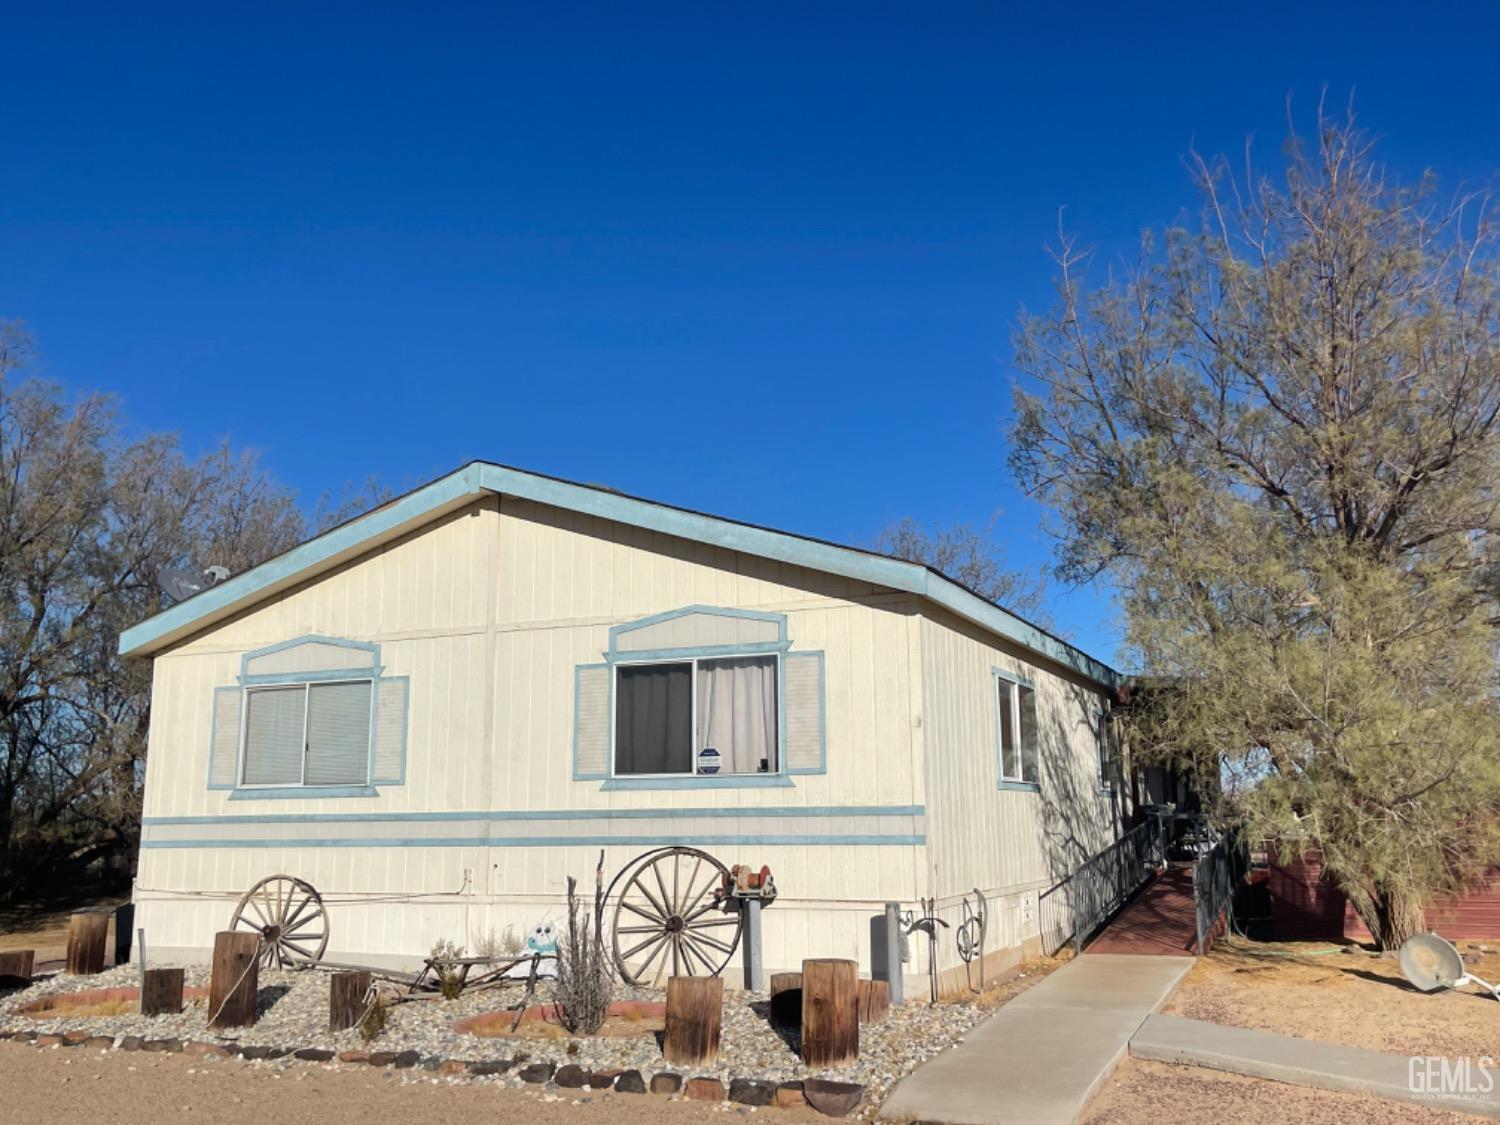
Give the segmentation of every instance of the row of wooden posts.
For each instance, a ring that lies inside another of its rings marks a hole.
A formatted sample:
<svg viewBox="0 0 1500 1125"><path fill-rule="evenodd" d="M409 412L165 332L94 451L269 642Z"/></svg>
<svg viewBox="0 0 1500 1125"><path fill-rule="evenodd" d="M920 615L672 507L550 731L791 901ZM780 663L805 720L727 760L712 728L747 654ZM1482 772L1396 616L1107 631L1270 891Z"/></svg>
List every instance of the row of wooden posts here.
<svg viewBox="0 0 1500 1125"><path fill-rule="evenodd" d="M802 972L773 974L770 979L770 1019L778 1028L800 1027L801 1058L810 1067L836 1067L853 1063L859 1055L859 1024L884 1019L890 1005L888 982L859 979L856 961L840 959L805 959ZM668 981L663 1052L668 1064L695 1067L714 1063L719 1049L724 983L720 977L673 977ZM256 1020L260 935L246 931L223 931L215 935L208 1003L209 1026L221 1028L252 1026ZM103 971L108 914L81 913L71 916L68 938L67 972L85 976ZM334 972L330 985L330 1031L340 1031L357 1025L365 1013L373 978L369 971ZM141 1014L150 1016L182 1011L185 975L181 968L146 969L142 977ZM31 978L33 951L0 953L0 977Z"/></svg>
<svg viewBox="0 0 1500 1125"><path fill-rule="evenodd" d="M259 935L241 930L216 933L208 999L208 1023L210 1027L227 1028L253 1026L257 1017L259 953ZM332 974L330 985L330 1031L340 1031L356 1026L364 1016L372 983L372 974L367 971L341 971ZM141 1015L175 1014L182 1010L184 997L184 970L179 967L145 970L141 998Z"/></svg>
<svg viewBox="0 0 1500 1125"><path fill-rule="evenodd" d="M800 973L773 974L770 980L770 1017L774 1025L785 1028L800 1025L800 1053L805 1064L812 1067L837 1067L853 1063L859 1056L859 1027L862 1022L879 1022L889 1010L889 983L858 979L856 961L840 959L808 959ZM724 981L717 977L673 977L668 980L663 1054L667 1064L694 1067L715 1063L719 1048Z"/></svg>
<svg viewBox="0 0 1500 1125"><path fill-rule="evenodd" d="M70 916L67 930L66 971L72 975L95 975L104 972L107 950L108 928L111 916L109 912L89 910L77 912ZM8 982L29 983L34 972L35 950L13 950L0 953L0 981Z"/></svg>

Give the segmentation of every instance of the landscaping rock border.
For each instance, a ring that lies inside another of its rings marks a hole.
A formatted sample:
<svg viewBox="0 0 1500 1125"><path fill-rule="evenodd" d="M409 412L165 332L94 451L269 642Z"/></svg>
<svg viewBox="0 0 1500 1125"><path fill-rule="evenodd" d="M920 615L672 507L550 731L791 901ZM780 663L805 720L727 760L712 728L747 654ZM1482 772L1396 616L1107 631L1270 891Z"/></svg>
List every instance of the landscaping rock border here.
<svg viewBox="0 0 1500 1125"><path fill-rule="evenodd" d="M812 1107L830 1116L845 1116L859 1104L864 1092L863 1085L814 1080L781 1082L736 1076L727 1085L712 1075L687 1077L676 1071L660 1070L647 1079L638 1068L591 1072L576 1064L557 1066L550 1062L525 1063L524 1058L469 1060L422 1057L418 1051L332 1051L325 1048L219 1043L173 1038L147 1039L137 1036L103 1037L83 1028L54 1032L0 1031L0 1040L24 1044L37 1049L88 1048L93 1049L186 1054L209 1059L239 1058L253 1062L284 1060L320 1064L369 1065L380 1069L407 1070L418 1067L454 1078L483 1078L503 1075L513 1070L523 1084L565 1090L613 1091L624 1094L661 1096L756 1107ZM815 1086L823 1096L807 1096L807 1085ZM838 1097L830 1100L825 1095L837 1086Z"/></svg>

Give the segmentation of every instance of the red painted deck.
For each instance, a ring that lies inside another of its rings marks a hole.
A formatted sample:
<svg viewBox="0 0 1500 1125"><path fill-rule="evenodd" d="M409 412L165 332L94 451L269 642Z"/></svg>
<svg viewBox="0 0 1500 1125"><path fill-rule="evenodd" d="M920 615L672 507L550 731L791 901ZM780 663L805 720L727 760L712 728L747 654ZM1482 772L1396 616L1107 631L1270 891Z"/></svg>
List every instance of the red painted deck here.
<svg viewBox="0 0 1500 1125"><path fill-rule="evenodd" d="M1085 953L1168 955L1189 956L1193 954L1196 940L1196 920L1192 868L1172 868L1166 870L1144 889L1085 949Z"/></svg>

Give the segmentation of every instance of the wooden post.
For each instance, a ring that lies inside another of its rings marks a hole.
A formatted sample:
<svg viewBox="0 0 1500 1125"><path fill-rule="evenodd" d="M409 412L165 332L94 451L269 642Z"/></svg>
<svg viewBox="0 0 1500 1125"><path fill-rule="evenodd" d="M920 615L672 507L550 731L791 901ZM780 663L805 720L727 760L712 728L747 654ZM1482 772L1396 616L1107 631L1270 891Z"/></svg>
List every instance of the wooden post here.
<svg viewBox="0 0 1500 1125"><path fill-rule="evenodd" d="M110 917L108 913L96 911L79 911L70 915L67 940L66 973L74 975L92 975L104 971L108 928Z"/></svg>
<svg viewBox="0 0 1500 1125"><path fill-rule="evenodd" d="M151 1016L181 1013L183 1006L184 972L183 968L157 968L144 971L140 1002L140 1015Z"/></svg>
<svg viewBox="0 0 1500 1125"><path fill-rule="evenodd" d="M30 984L34 965L34 950L0 952L0 987L23 987Z"/></svg>
<svg viewBox="0 0 1500 1125"><path fill-rule="evenodd" d="M859 980L858 984L859 1020L862 1023L882 1021L888 1013L890 1005L890 991L888 981Z"/></svg>
<svg viewBox="0 0 1500 1125"><path fill-rule="evenodd" d="M771 975L769 983L770 1001L770 1018L773 1026L781 1028L800 1027L801 1015L803 978L801 973L778 973Z"/></svg>
<svg viewBox="0 0 1500 1125"><path fill-rule="evenodd" d="M805 1064L811 1067L838 1067L856 1062L859 1052L859 1014L856 961L840 959L810 959L803 962L803 985L801 1053Z"/></svg>
<svg viewBox="0 0 1500 1125"><path fill-rule="evenodd" d="M723 986L723 979L716 977L674 977L668 978L663 1053L666 1063L693 1068L716 1062L719 1048Z"/></svg>
<svg viewBox="0 0 1500 1125"><path fill-rule="evenodd" d="M330 1008L329 1031L341 1031L357 1026L363 1017L366 1006L366 1000L372 981L372 974L367 971L341 971L333 973L330 983Z"/></svg>
<svg viewBox="0 0 1500 1125"><path fill-rule="evenodd" d="M256 1020L256 1003L258 991L258 957L260 946L260 934L248 931L223 931L215 935L208 1008L210 1027L219 1028L253 1026Z"/></svg>

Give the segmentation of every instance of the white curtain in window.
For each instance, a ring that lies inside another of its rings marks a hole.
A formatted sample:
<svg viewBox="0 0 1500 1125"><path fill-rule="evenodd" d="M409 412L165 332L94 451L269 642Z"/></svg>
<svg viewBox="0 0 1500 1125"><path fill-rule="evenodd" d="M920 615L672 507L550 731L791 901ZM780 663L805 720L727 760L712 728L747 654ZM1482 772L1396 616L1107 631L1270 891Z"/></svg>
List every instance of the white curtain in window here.
<svg viewBox="0 0 1500 1125"><path fill-rule="evenodd" d="M713 747L721 754L721 771L725 773L756 773L764 769L772 773L777 769L776 754L777 735L776 660L773 656L700 661L698 669L698 748Z"/></svg>

